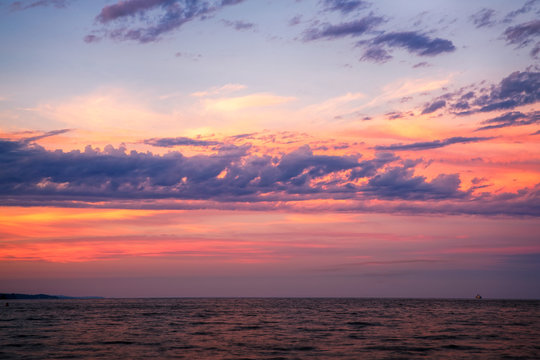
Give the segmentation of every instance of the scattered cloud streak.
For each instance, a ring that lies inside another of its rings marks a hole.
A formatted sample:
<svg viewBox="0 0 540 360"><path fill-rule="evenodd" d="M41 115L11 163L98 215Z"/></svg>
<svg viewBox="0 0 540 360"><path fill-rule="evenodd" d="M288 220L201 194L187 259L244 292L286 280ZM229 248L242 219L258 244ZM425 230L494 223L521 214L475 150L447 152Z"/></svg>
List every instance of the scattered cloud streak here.
<svg viewBox="0 0 540 360"><path fill-rule="evenodd" d="M256 26L254 23L242 21L235 21L223 20L224 24L229 27L233 28L238 31L254 30Z"/></svg>
<svg viewBox="0 0 540 360"><path fill-rule="evenodd" d="M470 16L470 18L477 29L478 28L485 27L489 27L494 25L497 23L494 19L495 11L492 9L485 8Z"/></svg>
<svg viewBox="0 0 540 360"><path fill-rule="evenodd" d="M392 32L384 34L372 40L372 46L380 47L381 46L385 46L393 48L402 48L413 54L420 56L433 56L448 52L453 52L456 48L450 40L439 38L432 38L426 35L416 32L411 31L409 32Z"/></svg>
<svg viewBox="0 0 540 360"><path fill-rule="evenodd" d="M434 112L446 106L446 101L444 100L438 100L434 102L430 104L429 104L422 110L422 114L429 114Z"/></svg>
<svg viewBox="0 0 540 360"><path fill-rule="evenodd" d="M477 129L477 131L481 130L485 130L501 128L513 126L521 126L535 124L540 124L540 111L535 111L527 114L517 111L513 112L508 112L500 116L490 119L483 121L482 124L487 124Z"/></svg>
<svg viewBox="0 0 540 360"><path fill-rule="evenodd" d="M193 139L186 137L176 137L174 138L155 138L147 139L143 141L146 144L158 147L163 147L186 146L200 146L204 147L218 145L223 144L217 141L203 140Z"/></svg>
<svg viewBox="0 0 540 360"><path fill-rule="evenodd" d="M33 8L38 7L52 6L58 8L65 8L72 1L68 0L40 0L36 1L16 1L10 4L10 10L13 11L25 10Z"/></svg>
<svg viewBox="0 0 540 360"><path fill-rule="evenodd" d="M540 35L540 20L536 19L531 21L507 28L503 35L507 43L513 45L517 46L519 48L524 47L534 42ZM534 47L531 52L531 56L535 57L538 53L540 45L540 41L538 41Z"/></svg>
<svg viewBox="0 0 540 360"><path fill-rule="evenodd" d="M492 137L453 137L442 140L437 140L425 142L419 142L408 144L396 144L384 146L375 146L375 150L398 151L410 150L414 151L427 150L445 147L450 145L457 144L463 144L484 141L492 139Z"/></svg>
<svg viewBox="0 0 540 360"><path fill-rule="evenodd" d="M334 39L346 37L348 36L355 37L363 35L367 33L385 21L386 20L382 17L370 15L357 20L334 25L328 24L324 24L317 28L311 28L306 31L304 35L304 41L311 41L321 39Z"/></svg>
<svg viewBox="0 0 540 360"><path fill-rule="evenodd" d="M117 28L111 30L104 28L86 36L84 41L89 42L99 41L103 37L124 41L129 40L144 43L159 41L163 34L176 30L186 23L196 19L203 19L210 16L225 6L238 4L244 0L212 0L202 1L180 0L126 0L105 6L96 17L96 21L103 26L119 23ZM125 25L124 19L129 19L129 24Z"/></svg>
<svg viewBox="0 0 540 360"><path fill-rule="evenodd" d="M540 99L540 72L530 71L515 71L501 80L498 84L490 86L472 85L454 92L446 93L434 99L423 108L422 114L428 114L445 107L450 111L458 115L469 115L480 112L488 112L506 110L510 110L517 107L537 103Z"/></svg>
<svg viewBox="0 0 540 360"><path fill-rule="evenodd" d="M348 14L354 11L366 8L371 5L365 1L359 0L324 0L325 11L337 11L343 14Z"/></svg>

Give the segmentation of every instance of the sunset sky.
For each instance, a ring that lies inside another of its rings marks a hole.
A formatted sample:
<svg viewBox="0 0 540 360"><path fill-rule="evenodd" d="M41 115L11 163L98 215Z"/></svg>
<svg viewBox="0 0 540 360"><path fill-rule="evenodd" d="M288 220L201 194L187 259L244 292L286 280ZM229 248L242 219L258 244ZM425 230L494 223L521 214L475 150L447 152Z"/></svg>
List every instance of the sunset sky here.
<svg viewBox="0 0 540 360"><path fill-rule="evenodd" d="M540 298L540 11L540 0L416 1L310 0L3 0L0 7L0 292L38 293L116 297L229 296L473 297L478 293L489 298Z"/></svg>

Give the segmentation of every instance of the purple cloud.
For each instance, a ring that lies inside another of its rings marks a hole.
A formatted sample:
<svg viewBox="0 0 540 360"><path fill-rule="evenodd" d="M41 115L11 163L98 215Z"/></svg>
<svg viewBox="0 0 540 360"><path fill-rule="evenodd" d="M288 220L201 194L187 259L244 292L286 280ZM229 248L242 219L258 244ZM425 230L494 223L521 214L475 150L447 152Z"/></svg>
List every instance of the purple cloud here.
<svg viewBox="0 0 540 360"><path fill-rule="evenodd" d="M444 100L438 100L428 105L423 109L422 114L429 114L434 112L446 106L446 101Z"/></svg>
<svg viewBox="0 0 540 360"><path fill-rule="evenodd" d="M528 0L522 7L516 10L509 12L506 16L504 20L505 24L513 21L515 17L519 16L519 15L528 13L532 11L535 7L535 6L538 2L538 0Z"/></svg>
<svg viewBox="0 0 540 360"><path fill-rule="evenodd" d="M185 137L176 137L174 138L154 138L143 140L143 143L154 146L159 147L164 147L185 146L210 146L219 145L223 143L217 141L201 140L193 139Z"/></svg>
<svg viewBox="0 0 540 360"><path fill-rule="evenodd" d="M69 4L70 0L41 0L37 1L16 1L10 4L10 10L13 11L24 10L36 7L45 6L53 6L57 8L65 8Z"/></svg>
<svg viewBox="0 0 540 360"><path fill-rule="evenodd" d="M328 11L338 11L343 14L347 14L353 11L365 8L371 5L365 1L359 0L324 0L325 10Z"/></svg>
<svg viewBox="0 0 540 360"><path fill-rule="evenodd" d="M400 167L393 167L389 168L384 172L376 175L370 179L366 185L362 187L362 191L368 196L384 199L419 200L429 200L455 198L465 198L467 193L459 190L460 180L458 174L442 174L430 181L426 181L426 178L422 176L414 176L414 170L410 167L405 165Z"/></svg>
<svg viewBox="0 0 540 360"><path fill-rule="evenodd" d="M364 34L372 30L377 26L384 22L384 18L376 16L370 15L361 19L349 22L342 23L335 25L326 24L319 28L312 28L307 30L304 35L304 41L311 41L321 39L334 39L349 36L356 37Z"/></svg>
<svg viewBox="0 0 540 360"><path fill-rule="evenodd" d="M378 63L384 63L392 59L392 57L383 47L377 46L370 46L365 50L363 56L359 59L362 61L370 61Z"/></svg>
<svg viewBox="0 0 540 360"><path fill-rule="evenodd" d="M439 38L431 38L426 35L415 32L392 32L381 35L371 42L376 45L385 45L391 47L400 47L406 49L408 52L416 54L420 56L432 56L447 52L453 52L456 48L450 40Z"/></svg>
<svg viewBox="0 0 540 360"><path fill-rule="evenodd" d="M487 27L495 25L496 21L493 19L495 12L493 9L489 9L485 8L470 16L470 18L473 22L476 28Z"/></svg>
<svg viewBox="0 0 540 360"><path fill-rule="evenodd" d="M540 185L533 189L523 189L515 193L495 195L484 193L476 197L472 195L473 188L461 191L459 174L441 174L430 180L414 174L414 168L423 161L402 160L390 152L377 152L375 158L359 161L359 156L334 156L314 154L308 145L278 156L250 154L248 146L220 146L216 154L185 156L177 151L161 155L132 151L128 153L124 147L115 148L109 145L101 151L88 146L82 151L49 151L30 141L18 141L0 140L0 158L3 170L0 174L0 200L5 205L25 206L34 205L83 206L133 208L197 208L258 209L265 210L293 207L298 201L316 199L351 200L346 206L341 203L326 206L333 210L423 213L475 213L521 215L540 216ZM368 204L363 200L378 199L387 203Z"/></svg>
<svg viewBox="0 0 540 360"><path fill-rule="evenodd" d="M183 0L125 0L104 7L95 19L101 24L106 25L126 19L131 23L127 26L123 23L118 28L111 30L104 29L85 37L85 41L93 42L99 39L101 34L117 40L132 40L144 43L158 41L162 34L178 29L184 24L195 19L209 16L225 6L238 4L244 0L207 0L203 1Z"/></svg>
<svg viewBox="0 0 540 360"><path fill-rule="evenodd" d="M513 26L506 29L503 35L507 43L510 44L515 45L520 48L526 46L535 41L540 35L540 20L534 20L514 26ZM540 47L540 41L538 41L533 49L532 48L531 55L532 57L536 57L539 51Z"/></svg>
<svg viewBox="0 0 540 360"><path fill-rule="evenodd" d="M507 28L504 33L505 38L507 42L511 44L515 44L519 46L524 46L528 44L535 37L540 35L540 20L535 20L528 22Z"/></svg>
<svg viewBox="0 0 540 360"><path fill-rule="evenodd" d="M424 112L434 111L443 107L443 102L445 107L457 115L468 115L480 112L487 112L503 110L510 110L520 106L532 104L540 101L540 72L528 71L516 71L504 78L497 84L490 86L482 86L482 84L474 84L454 92L446 93L434 99L425 107Z"/></svg>
<svg viewBox="0 0 540 360"><path fill-rule="evenodd" d="M453 137L442 140L437 140L425 142L419 142L408 144L396 144L385 146L375 146L374 148L377 150L395 151L410 150L415 151L426 150L445 147L454 144L463 144L467 143L484 141L492 139L492 137Z"/></svg>
<svg viewBox="0 0 540 360"><path fill-rule="evenodd" d="M223 22L228 26L234 28L234 29L239 31L248 30L252 30L257 26L253 23L246 22L242 21L232 21L224 20Z"/></svg>
<svg viewBox="0 0 540 360"><path fill-rule="evenodd" d="M500 128L514 126L521 126L535 124L540 124L540 111L535 111L527 114L517 111L513 112L508 112L500 116L490 119L483 121L482 124L487 124L475 130L477 131Z"/></svg>

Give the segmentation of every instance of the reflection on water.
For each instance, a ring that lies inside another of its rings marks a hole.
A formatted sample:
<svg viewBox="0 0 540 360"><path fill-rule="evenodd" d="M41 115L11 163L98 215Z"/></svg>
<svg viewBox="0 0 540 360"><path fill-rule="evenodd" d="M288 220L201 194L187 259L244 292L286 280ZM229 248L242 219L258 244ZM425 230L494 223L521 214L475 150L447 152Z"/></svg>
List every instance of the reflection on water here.
<svg viewBox="0 0 540 360"><path fill-rule="evenodd" d="M426 358L449 359L540 358L540 301L376 299L232 299L195 298L191 299L114 299L92 300L9 300L10 306L0 308L0 359L87 358L120 358L143 359L152 358L219 359L347 359Z"/></svg>

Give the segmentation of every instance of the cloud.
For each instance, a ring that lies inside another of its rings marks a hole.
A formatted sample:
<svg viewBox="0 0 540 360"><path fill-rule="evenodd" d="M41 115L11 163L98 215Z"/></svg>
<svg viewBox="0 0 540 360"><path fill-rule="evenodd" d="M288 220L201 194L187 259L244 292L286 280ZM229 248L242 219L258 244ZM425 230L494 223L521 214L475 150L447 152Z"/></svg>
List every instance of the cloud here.
<svg viewBox="0 0 540 360"><path fill-rule="evenodd" d="M517 111L513 112L508 112L500 116L490 119L483 121L482 124L487 124L475 130L484 130L500 128L512 126L521 126L535 124L540 124L540 111L535 111L527 114Z"/></svg>
<svg viewBox="0 0 540 360"><path fill-rule="evenodd" d="M251 30L255 29L256 25L253 23L241 21L235 21L223 20L223 21L225 25L233 28L238 31Z"/></svg>
<svg viewBox="0 0 540 360"><path fill-rule="evenodd" d="M540 20L536 19L531 21L507 28L503 35L507 43L510 44L515 45L520 48L528 45L540 36ZM536 57L538 50L537 50L540 46L540 42L537 42L535 46L531 52L531 56Z"/></svg>
<svg viewBox="0 0 540 360"><path fill-rule="evenodd" d="M454 137L441 140L437 140L425 142L419 142L408 144L396 144L385 146L375 146L374 148L377 150L397 151L408 150L416 151L421 150L426 150L444 147L454 144L461 144L475 142L484 141L492 139L492 137Z"/></svg>
<svg viewBox="0 0 540 360"><path fill-rule="evenodd" d="M383 63L388 61L393 58L392 57L384 48L377 46L369 46L364 52L361 58L359 59L362 61L370 61L378 63Z"/></svg>
<svg viewBox="0 0 540 360"><path fill-rule="evenodd" d="M44 133L40 135L35 136L23 139L23 141L28 143L31 142L44 138L54 136L65 133L71 131L71 129L62 129L58 130L55 130Z"/></svg>
<svg viewBox="0 0 540 360"><path fill-rule="evenodd" d="M176 137L174 138L155 138L147 139L143 140L144 143L150 145L158 147L164 147L185 146L210 146L219 145L223 143L217 141L201 140L193 139L186 137Z"/></svg>
<svg viewBox="0 0 540 360"><path fill-rule="evenodd" d="M372 30L377 26L384 22L384 18L372 15L370 15L358 20L342 23L335 25L325 24L318 28L311 28L306 31L304 35L304 41L311 41L321 39L335 39L349 36L354 37L362 35Z"/></svg>
<svg viewBox="0 0 540 360"><path fill-rule="evenodd" d="M444 100L438 100L428 105L423 109L422 114L428 114L432 113L445 106L446 106L446 101Z"/></svg>
<svg viewBox="0 0 540 360"><path fill-rule="evenodd" d="M311 148L307 145L279 155L254 155L248 146L221 145L214 154L186 156L179 152L172 152L162 155L133 151L127 152L125 147L115 148L109 145L101 150L87 146L84 151L49 151L34 143L22 140L18 141L0 140L0 159L5 166L0 174L0 200L4 205L27 206L109 207L117 208L182 209L214 208L219 209L297 209L301 211L319 211L323 210L410 213L504 214L515 216L540 216L540 185L510 193L471 195L474 188L462 190L459 174L439 174L431 179L415 174L415 169L422 161L403 160L389 152L377 152L374 158L360 161L360 155L342 156L314 154Z"/></svg>
<svg viewBox="0 0 540 360"><path fill-rule="evenodd" d="M535 6L538 2L538 0L528 0L522 7L516 10L509 12L506 16L503 22L507 22L505 23L511 22L515 19L514 18L522 14L525 14L531 12L535 7Z"/></svg>
<svg viewBox="0 0 540 360"><path fill-rule="evenodd" d="M430 66L429 63L425 62L420 62L418 63L414 65L413 64L413 68L428 67Z"/></svg>
<svg viewBox="0 0 540 360"><path fill-rule="evenodd" d="M470 16L470 18L473 22L476 28L487 27L493 26L496 23L493 18L495 11L492 9L484 8L482 9L476 13Z"/></svg>
<svg viewBox="0 0 540 360"><path fill-rule="evenodd" d="M43 6L52 6L58 8L64 8L72 1L68 0L41 0L37 1L16 1L10 4L10 11L28 10L27 9Z"/></svg>
<svg viewBox="0 0 540 360"><path fill-rule="evenodd" d="M486 98L481 96L476 99L476 104L480 105L479 111L484 112L506 109L511 109L523 105L531 104L540 100L540 72L522 72L516 71L502 80L499 85L494 87Z"/></svg>
<svg viewBox="0 0 540 360"><path fill-rule="evenodd" d="M430 38L429 36L416 32L394 32L386 33L377 37L371 41L372 46L378 47L385 46L392 48L392 47L403 48L409 52L421 56L433 56L448 52L453 52L456 48L450 40L439 38Z"/></svg>
<svg viewBox="0 0 540 360"><path fill-rule="evenodd" d="M199 1L185 0L125 0L104 7L96 17L96 21L101 25L106 26L112 23L119 23L118 28L111 30L104 28L85 37L86 42L95 42L103 36L122 41L131 40L143 43L159 41L163 34L176 30L186 23L195 19L202 19L211 15L225 6L238 4L244 0L203 0Z"/></svg>
<svg viewBox="0 0 540 360"><path fill-rule="evenodd" d="M338 11L343 14L347 14L356 10L362 9L370 6L370 4L365 1L359 0L324 0L325 10L328 11Z"/></svg>
<svg viewBox="0 0 540 360"><path fill-rule="evenodd" d="M474 84L454 92L446 93L434 99L425 107L423 111L429 111L435 108L442 108L443 104L451 111L458 115L468 115L480 112L488 112L504 110L510 110L520 106L534 104L540 100L540 72L528 71L515 71L501 80L498 84L487 86L482 84L476 85Z"/></svg>
<svg viewBox="0 0 540 360"><path fill-rule="evenodd" d="M8 169L0 174L0 197L34 196L49 200L90 201L129 199L212 199L218 201L247 201L261 201L260 194L288 194L293 195L335 193L350 193L351 189L345 183L326 184L330 190L311 182L332 174L361 167L356 157L315 155L307 145L285 154L279 158L251 155L247 152L250 146L221 146L216 154L187 157L178 152L172 152L162 156L132 151L128 154L124 147L117 148L107 145L102 152L87 145L84 151L48 151L38 145L22 141L0 141L0 157ZM170 146L180 144L201 145L191 139L181 138L153 141L160 146Z"/></svg>
<svg viewBox="0 0 540 360"><path fill-rule="evenodd" d="M414 176L414 170L410 167L405 165L400 167L391 167L384 172L369 179L368 183L361 188L367 196L385 199L420 200L427 200L455 198L464 198L468 194L459 190L460 182L459 174L441 174L432 180L427 182L424 176Z"/></svg>

